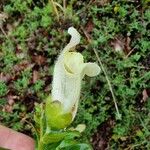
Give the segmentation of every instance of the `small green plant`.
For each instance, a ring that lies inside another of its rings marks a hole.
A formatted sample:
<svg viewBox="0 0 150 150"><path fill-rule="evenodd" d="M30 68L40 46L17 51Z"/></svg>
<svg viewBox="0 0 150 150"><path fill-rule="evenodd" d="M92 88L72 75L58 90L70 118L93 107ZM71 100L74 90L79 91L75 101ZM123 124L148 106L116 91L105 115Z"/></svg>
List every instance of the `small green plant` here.
<svg viewBox="0 0 150 150"><path fill-rule="evenodd" d="M14 84L15 87L17 91L21 93L21 92L25 92L27 89L28 85L30 81L31 75L30 69L28 69L23 72L22 73L21 78L18 79Z"/></svg>
<svg viewBox="0 0 150 150"><path fill-rule="evenodd" d="M1 97L7 94L8 90L7 85L6 86L5 82L0 81L0 97Z"/></svg>

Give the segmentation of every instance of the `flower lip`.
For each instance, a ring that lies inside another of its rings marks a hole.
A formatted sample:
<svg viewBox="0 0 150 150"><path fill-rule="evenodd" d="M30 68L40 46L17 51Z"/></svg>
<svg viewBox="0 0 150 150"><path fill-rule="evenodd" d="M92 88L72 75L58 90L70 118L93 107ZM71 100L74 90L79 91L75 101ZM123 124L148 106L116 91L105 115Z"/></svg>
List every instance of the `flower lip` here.
<svg viewBox="0 0 150 150"><path fill-rule="evenodd" d="M64 55L64 69L67 74L74 75L80 75L80 73L82 69L82 67L84 63L83 57L80 53L76 52L66 52Z"/></svg>

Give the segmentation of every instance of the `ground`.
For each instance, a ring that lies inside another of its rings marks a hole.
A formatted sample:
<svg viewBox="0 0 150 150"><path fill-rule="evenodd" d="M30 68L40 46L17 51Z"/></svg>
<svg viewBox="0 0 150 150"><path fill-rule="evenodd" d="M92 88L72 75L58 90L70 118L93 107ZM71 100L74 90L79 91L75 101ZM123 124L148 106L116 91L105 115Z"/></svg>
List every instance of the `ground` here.
<svg viewBox="0 0 150 150"><path fill-rule="evenodd" d="M87 1L75 0L65 1L58 0L56 5L52 5L52 0L23 0L1 0L0 9L0 110L0 122L8 127L27 134L33 137L34 135L31 124L34 124L33 116L35 103L44 103L46 98L51 92L51 84L53 72L53 67L56 59L62 48L66 45L70 38L67 32L68 27L73 26L79 31L82 37L81 44L77 47L77 51L81 52L84 56L85 61L97 62L103 68L100 75L95 78L86 77L82 83L82 89L78 113L75 120L72 124L73 127L80 123L86 124L86 129L84 132L81 140L85 142L89 141L95 150L113 149L112 150L150 149L150 56L150 13L149 0L130 0L126 1L114 0L91 0ZM115 104L117 104L120 118L116 109Z"/></svg>

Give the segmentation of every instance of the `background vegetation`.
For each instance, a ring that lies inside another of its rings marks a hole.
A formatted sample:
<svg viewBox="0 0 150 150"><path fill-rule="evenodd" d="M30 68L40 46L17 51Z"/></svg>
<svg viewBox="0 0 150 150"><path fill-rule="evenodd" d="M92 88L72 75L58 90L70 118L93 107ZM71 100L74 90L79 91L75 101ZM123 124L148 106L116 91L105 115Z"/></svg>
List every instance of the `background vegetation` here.
<svg viewBox="0 0 150 150"><path fill-rule="evenodd" d="M1 0L0 7L0 110L0 122L9 127L27 134L33 136L34 134L32 130L31 123L33 123L33 112L35 103L44 103L45 99L51 92L51 85L53 70L53 66L57 56L63 47L65 46L69 39L66 31L68 27L73 26L78 29L82 36L82 41L77 50L83 53L86 61L98 61L94 51L96 50L101 60L108 77L111 83L121 116L121 120L117 117L112 95L106 79L106 75L102 72L98 77L94 78L85 77L82 86L81 101L76 119L72 125L75 126L80 123L85 123L87 127L81 140L85 141L90 140L95 150L114 149L126 150L135 149L150 149L150 41L150 13L149 0L96 0L90 0L84 1L78 0L73 0L67 1L57 0L57 4L52 1L44 0Z"/></svg>

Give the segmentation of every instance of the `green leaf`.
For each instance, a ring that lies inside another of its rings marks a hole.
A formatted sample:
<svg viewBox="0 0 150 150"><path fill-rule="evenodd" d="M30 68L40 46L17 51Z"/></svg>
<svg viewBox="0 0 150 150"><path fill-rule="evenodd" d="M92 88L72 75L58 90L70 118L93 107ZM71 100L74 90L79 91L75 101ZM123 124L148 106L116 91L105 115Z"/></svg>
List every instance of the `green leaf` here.
<svg viewBox="0 0 150 150"><path fill-rule="evenodd" d="M69 146L68 146L64 148L60 149L63 150L92 150L92 148L87 144L77 144Z"/></svg>
<svg viewBox="0 0 150 150"><path fill-rule="evenodd" d="M44 144L48 144L61 141L61 140L66 139L73 139L75 137L79 137L80 133L76 131L72 131L62 132L53 131L49 133L47 133L43 136L42 141Z"/></svg>
<svg viewBox="0 0 150 150"><path fill-rule="evenodd" d="M56 150L57 146L61 143L57 142L59 143L54 143L47 145L46 143L43 147L43 150Z"/></svg>
<svg viewBox="0 0 150 150"><path fill-rule="evenodd" d="M58 150L92 150L92 147L89 145L85 143L77 143L76 141L72 140L66 140L62 141L60 145L55 149Z"/></svg>

